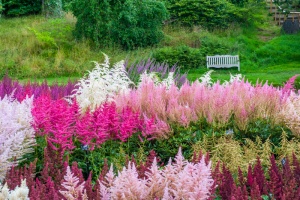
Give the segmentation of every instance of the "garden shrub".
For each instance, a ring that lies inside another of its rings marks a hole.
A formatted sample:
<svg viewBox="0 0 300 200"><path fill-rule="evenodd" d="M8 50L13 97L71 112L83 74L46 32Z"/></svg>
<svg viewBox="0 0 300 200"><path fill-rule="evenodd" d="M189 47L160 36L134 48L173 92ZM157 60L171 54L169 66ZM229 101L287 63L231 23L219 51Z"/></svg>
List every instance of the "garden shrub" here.
<svg viewBox="0 0 300 200"><path fill-rule="evenodd" d="M157 44L163 37L162 27L162 23L167 17L167 11L163 3L158 1L152 0L141 1L133 0L126 0L123 5L119 5L119 8L114 10L114 18L112 22L111 32L113 41L118 43L125 49L134 49L138 47L142 47L151 46Z"/></svg>
<svg viewBox="0 0 300 200"><path fill-rule="evenodd" d="M181 69L186 70L191 69L198 68L202 66L205 66L205 61L206 59L204 53L203 55L200 49L191 48L187 46L183 45L184 46L172 47L166 47L158 49L154 51L152 57L158 62L162 63L166 63L170 66L175 65L179 66Z"/></svg>
<svg viewBox="0 0 300 200"><path fill-rule="evenodd" d="M185 45L180 46L176 47L166 47L158 49L154 51L152 56L157 62L166 63L170 65L178 65L181 69L185 70L192 69L196 69L202 67L206 67L206 55L224 55L228 54L233 53L234 49L232 49L230 43L218 38L207 35L203 37L199 38L200 44L200 48L192 48Z"/></svg>
<svg viewBox="0 0 300 200"><path fill-rule="evenodd" d="M16 17L26 15L37 14L41 12L42 8L42 1L38 0L2 0L3 12L4 15L8 17ZM1 14L1 10L0 8L0 12Z"/></svg>
<svg viewBox="0 0 300 200"><path fill-rule="evenodd" d="M234 21L234 17L231 15L235 15L234 10L234 6L230 3L228 1L212 0L173 0L168 3L168 9L170 13L171 20L184 25L191 26L195 25L199 25L208 29L211 30L215 28L226 28L229 26L230 22Z"/></svg>
<svg viewBox="0 0 300 200"><path fill-rule="evenodd" d="M102 46L119 45L125 49L133 49L139 47L151 46L158 43L163 38L162 27L162 23L167 17L167 10L162 2L153 0L140 1L136 0L100 1L99 0L85 1L75 0L71 5L71 9L77 20L75 31L75 36L80 39L85 38L91 39L97 47Z"/></svg>

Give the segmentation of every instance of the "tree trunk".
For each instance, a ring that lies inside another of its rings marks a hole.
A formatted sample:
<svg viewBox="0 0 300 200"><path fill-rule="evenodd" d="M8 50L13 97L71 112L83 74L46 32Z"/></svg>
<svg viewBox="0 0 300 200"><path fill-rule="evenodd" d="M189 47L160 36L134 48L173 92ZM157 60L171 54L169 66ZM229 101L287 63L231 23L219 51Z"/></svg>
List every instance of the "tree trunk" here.
<svg viewBox="0 0 300 200"><path fill-rule="evenodd" d="M62 9L62 0L42 0L43 5L42 6L43 11L42 11L46 18L57 18L62 17L63 12Z"/></svg>

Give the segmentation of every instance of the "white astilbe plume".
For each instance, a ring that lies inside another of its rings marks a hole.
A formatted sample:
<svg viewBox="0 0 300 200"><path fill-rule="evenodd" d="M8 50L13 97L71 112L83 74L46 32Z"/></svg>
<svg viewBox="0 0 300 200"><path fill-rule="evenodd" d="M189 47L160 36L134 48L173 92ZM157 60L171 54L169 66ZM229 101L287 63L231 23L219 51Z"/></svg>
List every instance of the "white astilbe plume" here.
<svg viewBox="0 0 300 200"><path fill-rule="evenodd" d="M32 107L33 103L33 97L26 97L21 103L16 100L13 100L10 96L6 96L0 100L0 182L5 176L6 172L10 167L21 159L24 154L32 152L32 148L35 144L35 137L34 130L31 125L33 118L31 112Z"/></svg>
<svg viewBox="0 0 300 200"><path fill-rule="evenodd" d="M166 86L164 87L167 89L171 89L169 88L173 85L175 85L174 76L174 72L170 72L168 73L168 77L162 80L161 80L157 74L158 73L152 72L148 74L146 71L144 73L140 75L140 79L139 86L143 83L148 82L152 82L156 85Z"/></svg>
<svg viewBox="0 0 300 200"><path fill-rule="evenodd" d="M153 72L149 73L148 74L146 70L145 72L140 75L139 81L139 85L144 82L154 82L155 85L157 85L161 83L161 81L157 74L158 73Z"/></svg>
<svg viewBox="0 0 300 200"><path fill-rule="evenodd" d="M29 190L26 184L26 179L25 179L23 180L22 180L20 188L18 185L14 190L9 191L9 190L6 183L3 187L0 183L0 200L29 200L28 194L29 196Z"/></svg>
<svg viewBox="0 0 300 200"><path fill-rule="evenodd" d="M202 84L206 86L211 86L213 84L211 76L211 73L215 70L209 70L209 71L202 75L199 79L201 83Z"/></svg>
<svg viewBox="0 0 300 200"><path fill-rule="evenodd" d="M92 111L97 107L106 101L113 101L114 95L120 92L126 92L129 90L129 86L133 83L129 78L125 69L124 61L117 62L111 69L108 56L104 54L105 58L105 62L101 64L95 62L95 68L87 74L84 78L80 79L78 85L77 83L78 88L74 90L74 94L69 97L71 98L76 97L78 103L80 107L83 113L89 106Z"/></svg>
<svg viewBox="0 0 300 200"><path fill-rule="evenodd" d="M166 79L162 80L162 84L166 86L167 90L168 89L173 85L175 84L174 77L174 72L170 72L169 71L168 76Z"/></svg>
<svg viewBox="0 0 300 200"><path fill-rule="evenodd" d="M239 74L233 75L230 73L230 80L229 81L225 81L223 84L224 86L225 84L225 86L237 81L239 82L243 80L241 79L245 78L241 75L243 74Z"/></svg>
<svg viewBox="0 0 300 200"><path fill-rule="evenodd" d="M66 174L64 177L65 181L62 184L62 186L67 190L65 191L59 190L60 193L68 200L76 200L83 197L86 197L85 191L83 194L84 184L84 182L83 181L80 185L79 182L79 178L75 176L74 175L71 171L69 166L68 165Z"/></svg>

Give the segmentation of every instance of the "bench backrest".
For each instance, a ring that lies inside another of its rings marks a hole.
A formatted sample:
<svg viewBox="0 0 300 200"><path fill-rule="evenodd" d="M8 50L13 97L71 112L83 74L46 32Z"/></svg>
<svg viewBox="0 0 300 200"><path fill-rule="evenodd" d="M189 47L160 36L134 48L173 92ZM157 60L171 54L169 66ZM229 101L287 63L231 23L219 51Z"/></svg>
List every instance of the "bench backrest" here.
<svg viewBox="0 0 300 200"><path fill-rule="evenodd" d="M238 67L238 71L240 71L240 67L239 56L237 55L216 55L214 56L208 56L206 57L207 63L207 68L213 67L218 68L225 68L234 67Z"/></svg>

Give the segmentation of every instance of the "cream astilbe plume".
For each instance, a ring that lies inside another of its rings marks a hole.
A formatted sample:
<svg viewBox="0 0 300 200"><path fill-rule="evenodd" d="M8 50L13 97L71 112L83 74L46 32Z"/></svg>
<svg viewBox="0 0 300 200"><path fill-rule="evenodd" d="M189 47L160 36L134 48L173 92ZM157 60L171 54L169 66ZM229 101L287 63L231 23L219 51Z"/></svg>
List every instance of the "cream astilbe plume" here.
<svg viewBox="0 0 300 200"><path fill-rule="evenodd" d="M174 74L174 72L170 72L168 73L168 77L162 80L161 80L157 74L153 72L148 74L146 71L144 73L140 75L140 80L139 85L140 85L144 82L152 82L156 85L165 86L166 89L168 89L173 85L175 85Z"/></svg>
<svg viewBox="0 0 300 200"><path fill-rule="evenodd" d="M300 136L300 98L299 94L293 93L292 93L286 101L284 105L280 115L283 119L286 125L290 128L294 135L299 136Z"/></svg>
<svg viewBox="0 0 300 200"><path fill-rule="evenodd" d="M223 85L227 85L232 83L236 81L240 82L241 81L244 79L244 75L243 77L242 74L240 74L232 75L230 72L230 80L228 81L224 81Z"/></svg>
<svg viewBox="0 0 300 200"><path fill-rule="evenodd" d="M60 193L68 200L77 200L77 199L85 197L85 199L87 199L85 190L83 193L83 191L85 182L81 182L83 183L79 184L79 178L75 176L74 175L71 171L69 165L67 168L66 174L64 177L65 180L62 184L62 186L67 190L65 191L59 190Z"/></svg>
<svg viewBox="0 0 300 200"><path fill-rule="evenodd" d="M206 86L209 86L213 84L211 76L212 72L214 72L214 70L209 70L209 71L202 75L199 79L201 83L202 84Z"/></svg>
<svg viewBox="0 0 300 200"><path fill-rule="evenodd" d="M26 184L26 179L25 179L23 180L22 180L20 188L18 185L14 190L9 191L9 190L6 183L3 187L0 183L0 200L29 200L28 194L29 196L29 190Z"/></svg>
<svg viewBox="0 0 300 200"><path fill-rule="evenodd" d="M83 112L89 107L92 111L98 106L102 104L103 102L108 101L113 101L114 95L121 92L128 92L130 84L134 84L129 78L125 69L124 65L124 61L117 62L111 69L108 56L104 54L105 58L105 62L101 64L95 62L95 68L91 71L89 71L86 77L82 78L77 85L79 87L74 90L74 94L69 97L71 98L76 97L78 103L80 107Z"/></svg>
<svg viewBox="0 0 300 200"><path fill-rule="evenodd" d="M21 159L24 154L32 152L32 148L35 144L35 137L34 130L31 125L33 119L31 114L31 110L33 103L33 97L26 97L21 103L15 100L8 96L6 96L0 100L0 182L5 176L6 172L10 167Z"/></svg>

